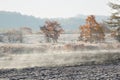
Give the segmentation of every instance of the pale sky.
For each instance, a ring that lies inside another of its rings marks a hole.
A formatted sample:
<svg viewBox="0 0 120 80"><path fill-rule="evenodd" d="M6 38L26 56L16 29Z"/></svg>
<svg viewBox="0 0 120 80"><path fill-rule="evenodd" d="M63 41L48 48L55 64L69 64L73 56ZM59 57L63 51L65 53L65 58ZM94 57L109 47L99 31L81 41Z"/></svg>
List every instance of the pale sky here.
<svg viewBox="0 0 120 80"><path fill-rule="evenodd" d="M30 15L43 18L51 18L64 17L62 18L72 17L80 14L87 15L92 15L90 14L97 15L109 15L110 13L110 9L107 4L108 4L109 0L0 0L0 11L6 11L19 12L26 15Z"/></svg>

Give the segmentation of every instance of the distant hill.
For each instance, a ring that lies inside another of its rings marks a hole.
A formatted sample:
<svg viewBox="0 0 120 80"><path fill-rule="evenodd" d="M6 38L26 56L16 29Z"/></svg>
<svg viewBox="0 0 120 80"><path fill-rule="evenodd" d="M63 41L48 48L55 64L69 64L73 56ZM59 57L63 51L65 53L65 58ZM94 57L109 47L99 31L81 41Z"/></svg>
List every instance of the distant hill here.
<svg viewBox="0 0 120 80"><path fill-rule="evenodd" d="M32 28L34 30L39 30L39 26L45 25L44 24L44 23L47 18L41 19L42 18L37 18L33 16L22 15L22 14L16 12L12 12L0 11L0 29L6 29L13 28L28 27ZM79 26L84 24L85 22L85 20L86 16L84 15L78 15L78 16L67 18L51 18L51 20L57 20L61 25L64 29L69 30L74 30L78 28ZM107 19L107 16L98 16L97 14L96 18L98 22L102 22L102 21Z"/></svg>

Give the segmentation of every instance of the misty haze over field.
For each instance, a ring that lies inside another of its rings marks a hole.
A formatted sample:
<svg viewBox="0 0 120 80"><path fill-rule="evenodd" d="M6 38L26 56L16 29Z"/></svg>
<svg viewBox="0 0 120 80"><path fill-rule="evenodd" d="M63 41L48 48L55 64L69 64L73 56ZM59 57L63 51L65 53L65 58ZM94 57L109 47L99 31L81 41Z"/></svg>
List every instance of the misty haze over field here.
<svg viewBox="0 0 120 80"><path fill-rule="evenodd" d="M120 0L0 0L0 80L120 80L120 23Z"/></svg>

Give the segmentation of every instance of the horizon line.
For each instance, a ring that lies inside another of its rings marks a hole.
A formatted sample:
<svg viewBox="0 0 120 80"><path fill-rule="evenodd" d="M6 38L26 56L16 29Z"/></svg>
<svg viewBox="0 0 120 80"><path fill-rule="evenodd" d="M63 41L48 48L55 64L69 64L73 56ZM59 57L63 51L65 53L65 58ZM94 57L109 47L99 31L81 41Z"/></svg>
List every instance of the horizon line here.
<svg viewBox="0 0 120 80"><path fill-rule="evenodd" d="M0 12L6 12L11 13L15 13L25 16L31 16L36 18L47 19L56 19L57 18L62 19L63 18L64 19L76 17L81 15L85 16L94 15L92 14L77 14L73 16L67 17L42 17L29 14L25 14L21 12L15 11L10 11L4 10L0 10ZM101 15L103 14L99 15L101 14L97 14L94 16L107 16L105 17L109 16L111 15Z"/></svg>

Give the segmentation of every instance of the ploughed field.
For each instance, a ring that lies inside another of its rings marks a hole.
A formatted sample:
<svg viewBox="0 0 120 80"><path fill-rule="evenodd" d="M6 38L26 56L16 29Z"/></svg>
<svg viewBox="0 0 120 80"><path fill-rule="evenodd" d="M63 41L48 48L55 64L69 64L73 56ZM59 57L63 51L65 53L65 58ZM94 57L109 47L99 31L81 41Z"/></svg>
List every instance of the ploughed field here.
<svg viewBox="0 0 120 80"><path fill-rule="evenodd" d="M7 69L5 70L1 69L0 72L0 79L3 80L120 80L120 63L116 64L112 64L102 65L88 65L74 66L70 66L54 67L34 67L30 68L18 69Z"/></svg>

